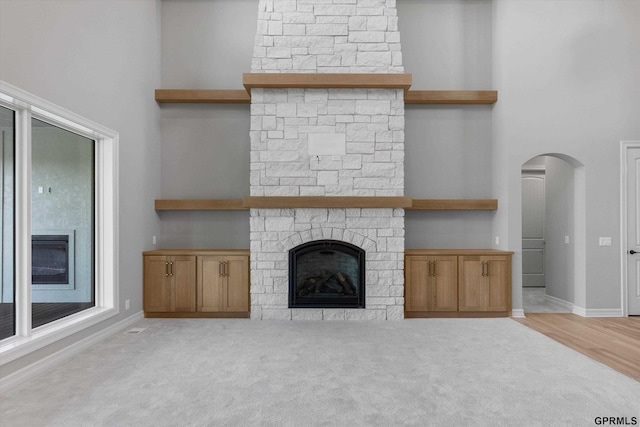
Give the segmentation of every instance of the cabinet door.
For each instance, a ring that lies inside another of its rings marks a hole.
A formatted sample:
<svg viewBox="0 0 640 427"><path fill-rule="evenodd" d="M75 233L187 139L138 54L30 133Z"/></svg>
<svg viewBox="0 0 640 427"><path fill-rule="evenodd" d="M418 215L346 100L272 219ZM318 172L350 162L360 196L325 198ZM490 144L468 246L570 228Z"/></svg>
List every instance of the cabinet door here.
<svg viewBox="0 0 640 427"><path fill-rule="evenodd" d="M509 311L511 306L510 302L511 294L511 257L499 255L497 256L461 256L459 262L459 307L459 311Z"/></svg>
<svg viewBox="0 0 640 427"><path fill-rule="evenodd" d="M484 260L487 264L486 270L487 274L486 278L487 282L487 294L486 311L506 311L510 310L511 291L511 264L510 257L504 256L493 256L491 257L484 257Z"/></svg>
<svg viewBox="0 0 640 427"><path fill-rule="evenodd" d="M431 297L429 311L457 311L458 307L458 281L457 260L457 256L434 256L432 259L433 265L431 269L430 283Z"/></svg>
<svg viewBox="0 0 640 427"><path fill-rule="evenodd" d="M224 258L224 268L223 266L226 282L223 291L223 296L224 300L223 307L223 311L240 312L245 312L249 310L249 260L247 256L228 256Z"/></svg>
<svg viewBox="0 0 640 427"><path fill-rule="evenodd" d="M458 261L459 277L459 311L485 311L487 304L487 281L484 272L484 261L482 256L460 256Z"/></svg>
<svg viewBox="0 0 640 427"><path fill-rule="evenodd" d="M457 311L458 303L457 278L457 256L409 256L406 259L405 296L406 311Z"/></svg>
<svg viewBox="0 0 640 427"><path fill-rule="evenodd" d="M405 311L429 311L430 292L429 291L429 263L432 258L425 256L407 256L405 260Z"/></svg>
<svg viewBox="0 0 640 427"><path fill-rule="evenodd" d="M170 261L170 271L172 282L172 311L179 312L194 312L196 308L196 256L173 256Z"/></svg>
<svg viewBox="0 0 640 427"><path fill-rule="evenodd" d="M198 256L197 286L198 290L198 306L197 310L201 312L215 312L222 311L223 305L223 288L225 284L223 258L219 256Z"/></svg>
<svg viewBox="0 0 640 427"><path fill-rule="evenodd" d="M169 276L169 258L164 256L144 256L144 311L149 312L167 312L171 311L171 280Z"/></svg>

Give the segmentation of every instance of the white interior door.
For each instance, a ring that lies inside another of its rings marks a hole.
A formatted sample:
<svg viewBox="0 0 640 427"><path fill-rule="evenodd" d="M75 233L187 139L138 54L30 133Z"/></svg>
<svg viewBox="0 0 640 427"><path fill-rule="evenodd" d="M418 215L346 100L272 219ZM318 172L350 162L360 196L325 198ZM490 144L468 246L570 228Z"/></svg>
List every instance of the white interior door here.
<svg viewBox="0 0 640 427"><path fill-rule="evenodd" d="M544 262L545 256L544 224L545 210L545 178L544 171L534 172L523 172L522 179L522 235L523 257L522 263L523 273L523 287L545 287L545 266Z"/></svg>
<svg viewBox="0 0 640 427"><path fill-rule="evenodd" d="M627 152L627 228L628 256L627 268L628 312L629 315L640 315L640 148L629 148Z"/></svg>

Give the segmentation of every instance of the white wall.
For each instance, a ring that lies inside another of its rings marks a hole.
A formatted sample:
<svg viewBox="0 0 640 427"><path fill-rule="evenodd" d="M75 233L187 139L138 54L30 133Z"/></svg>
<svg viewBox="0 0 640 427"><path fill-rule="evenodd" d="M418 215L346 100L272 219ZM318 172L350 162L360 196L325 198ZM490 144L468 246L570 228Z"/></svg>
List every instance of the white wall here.
<svg viewBox="0 0 640 427"><path fill-rule="evenodd" d="M161 107L162 141L162 198L239 198L249 194L249 107L241 105L193 105L165 104ZM258 9L257 0L225 0L205 1L162 0L162 88L241 88L242 73L250 71ZM492 196L491 183L491 106L406 106L405 111L405 194L418 198L483 198ZM464 0L399 0L397 5L405 71L413 74L414 89L492 89L491 84L491 2L487 0L469 2ZM163 247L214 247L245 248L249 247L248 212L161 212L162 234L159 245ZM415 211L406 214L406 245L412 248L486 247L491 245L493 212L437 212Z"/></svg>
<svg viewBox="0 0 640 427"><path fill-rule="evenodd" d="M545 162L545 227L544 234L545 240L546 294L574 304L574 255L575 251L574 226L574 167L564 160L549 156L544 156ZM569 242L565 243L565 236L569 237Z"/></svg>
<svg viewBox="0 0 640 427"><path fill-rule="evenodd" d="M150 0L94 1L67 0L2 0L0 4L0 79L114 130L120 133L120 217L120 244L119 248L120 288L119 299L121 310L118 316L4 366L3 376L142 310L142 278L141 251L151 248L151 235L159 233L159 221L153 209L153 200L159 196L160 170L160 153L159 110L153 98L153 90L160 86L160 37L159 2ZM131 300L131 310L124 311L125 299Z"/></svg>
<svg viewBox="0 0 640 427"><path fill-rule="evenodd" d="M563 153L586 165L576 179L576 187L584 177L586 192L583 209L586 213L586 226L575 236L576 252L584 251L585 271L577 271L576 305L585 309L620 309L619 201L619 149L621 140L638 140L640 136L640 4L636 1L611 1L585 0L578 2L558 2L527 0L515 1L496 0L494 4L493 24L494 28L494 87L499 90L500 98L494 109L494 164L493 173L494 193L500 200L502 208L497 212L494 223L494 233L502 237L502 247L516 251L513 273L514 308L521 308L521 206L520 167L526 160L543 153ZM598 236L613 236L613 247L598 247Z"/></svg>
<svg viewBox="0 0 640 427"><path fill-rule="evenodd" d="M164 104L161 109L162 155L162 198L239 198L249 195L249 105L196 105ZM162 53L161 82L163 88L242 89L242 73L250 71L258 12L258 0L222 0L210 1L188 0L162 0ZM159 212L162 229L159 247L186 247L249 248L249 211L209 211L205 212Z"/></svg>

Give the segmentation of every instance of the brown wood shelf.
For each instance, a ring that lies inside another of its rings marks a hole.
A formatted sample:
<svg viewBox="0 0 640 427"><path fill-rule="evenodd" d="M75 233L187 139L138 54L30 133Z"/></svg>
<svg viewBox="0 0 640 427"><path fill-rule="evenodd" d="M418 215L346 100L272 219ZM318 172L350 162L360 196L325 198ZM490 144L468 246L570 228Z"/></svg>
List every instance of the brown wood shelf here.
<svg viewBox="0 0 640 427"><path fill-rule="evenodd" d="M155 89L155 100L159 103L209 103L232 104L250 104L251 100L249 93L245 90L241 89L235 90L207 90L203 89L199 90L181 89Z"/></svg>
<svg viewBox="0 0 640 427"><path fill-rule="evenodd" d="M499 202L495 199L413 199L409 197L358 197L344 196L328 197L324 196L302 197L254 197L249 196L242 199L159 199L155 200L155 210L247 210L251 208L401 208L409 210L496 210Z"/></svg>
<svg viewBox="0 0 640 427"><path fill-rule="evenodd" d="M155 199L155 210L248 210L249 208L243 206L242 199Z"/></svg>
<svg viewBox="0 0 640 427"><path fill-rule="evenodd" d="M410 210L497 210L498 206L498 199L412 199L412 206L404 209Z"/></svg>
<svg viewBox="0 0 640 427"><path fill-rule="evenodd" d="M254 88L377 88L400 89L407 90L411 86L412 78L412 74L366 74L298 73L243 73L243 84L248 91Z"/></svg>
<svg viewBox="0 0 640 427"><path fill-rule="evenodd" d="M273 197L254 197L243 197L243 205L252 208L405 208L411 205L411 197L379 197L337 196L333 197L329 196Z"/></svg>
<svg viewBox="0 0 640 427"><path fill-rule="evenodd" d="M498 92L493 90L410 90L405 93L405 104L456 104L465 105L463 104L474 105L483 104L487 105L494 104L498 98Z"/></svg>
<svg viewBox="0 0 640 427"><path fill-rule="evenodd" d="M418 249L413 249L405 248L405 255L410 256L484 256L507 255L513 255L515 252L492 249Z"/></svg>
<svg viewBox="0 0 640 427"><path fill-rule="evenodd" d="M242 89L227 90L191 89L155 89L155 100L159 103L194 103L223 104L250 104L251 100L249 93ZM497 91L462 91L458 90L444 91L409 90L405 92L405 104L428 105L489 105L497 102L498 95Z"/></svg>

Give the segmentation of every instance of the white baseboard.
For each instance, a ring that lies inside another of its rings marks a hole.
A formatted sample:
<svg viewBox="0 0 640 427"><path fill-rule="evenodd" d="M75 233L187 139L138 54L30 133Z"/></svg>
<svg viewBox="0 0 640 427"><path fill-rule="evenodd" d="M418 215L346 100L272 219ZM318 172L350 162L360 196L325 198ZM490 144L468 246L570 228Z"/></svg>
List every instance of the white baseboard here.
<svg viewBox="0 0 640 427"><path fill-rule="evenodd" d="M586 309L582 307L574 306L572 312L574 314L584 317L595 317L593 318L602 317L624 317L622 309Z"/></svg>
<svg viewBox="0 0 640 427"><path fill-rule="evenodd" d="M574 304L565 300L546 294L545 295L545 299L555 304L562 306L562 307L570 312L573 312L574 306Z"/></svg>
<svg viewBox="0 0 640 427"><path fill-rule="evenodd" d="M3 393L16 386L40 374L54 366L99 342L137 322L144 318L144 313L140 311L98 332L60 350L0 379L0 393Z"/></svg>
<svg viewBox="0 0 640 427"><path fill-rule="evenodd" d="M523 309L512 309L511 316L513 318L526 318L525 313Z"/></svg>

